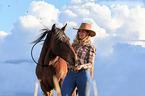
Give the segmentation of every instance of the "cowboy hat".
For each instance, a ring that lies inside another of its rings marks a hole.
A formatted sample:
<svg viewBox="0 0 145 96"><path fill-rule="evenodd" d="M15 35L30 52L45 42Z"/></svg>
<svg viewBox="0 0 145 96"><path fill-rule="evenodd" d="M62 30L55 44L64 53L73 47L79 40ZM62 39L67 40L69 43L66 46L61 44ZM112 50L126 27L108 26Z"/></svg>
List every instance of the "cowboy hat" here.
<svg viewBox="0 0 145 96"><path fill-rule="evenodd" d="M96 35L96 32L92 30L91 29L91 25L87 23L82 23L80 27L78 28L80 29L74 28L72 29L79 30L84 30L88 31L90 36L93 37Z"/></svg>

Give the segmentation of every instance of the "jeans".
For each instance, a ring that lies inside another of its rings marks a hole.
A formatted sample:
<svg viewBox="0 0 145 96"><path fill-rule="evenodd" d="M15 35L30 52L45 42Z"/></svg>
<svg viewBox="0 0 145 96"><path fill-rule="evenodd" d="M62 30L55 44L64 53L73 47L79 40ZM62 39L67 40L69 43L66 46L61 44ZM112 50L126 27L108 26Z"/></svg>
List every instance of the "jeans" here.
<svg viewBox="0 0 145 96"><path fill-rule="evenodd" d="M88 81L91 85L91 81L90 72L89 70L81 70L83 71L75 72L68 71L66 76L64 80L61 88L61 92L62 96L72 96L73 90L74 92L75 87L77 87L79 96L87 96L87 83Z"/></svg>

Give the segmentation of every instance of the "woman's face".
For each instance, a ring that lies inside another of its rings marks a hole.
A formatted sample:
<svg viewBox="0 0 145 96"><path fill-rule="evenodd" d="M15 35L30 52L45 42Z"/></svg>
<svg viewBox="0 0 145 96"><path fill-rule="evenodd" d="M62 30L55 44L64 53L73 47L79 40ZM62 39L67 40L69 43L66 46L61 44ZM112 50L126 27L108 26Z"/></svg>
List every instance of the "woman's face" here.
<svg viewBox="0 0 145 96"><path fill-rule="evenodd" d="M79 38L80 39L84 39L87 35L88 37L89 32L88 34L87 31L83 30L78 30Z"/></svg>

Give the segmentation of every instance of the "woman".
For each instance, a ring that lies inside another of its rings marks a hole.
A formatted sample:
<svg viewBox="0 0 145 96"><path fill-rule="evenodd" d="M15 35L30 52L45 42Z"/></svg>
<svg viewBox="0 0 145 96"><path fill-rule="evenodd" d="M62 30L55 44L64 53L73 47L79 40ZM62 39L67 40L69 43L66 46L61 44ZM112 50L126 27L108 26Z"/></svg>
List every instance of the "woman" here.
<svg viewBox="0 0 145 96"><path fill-rule="evenodd" d="M87 96L87 82L91 83L91 79L93 78L94 58L95 60L96 49L91 43L90 37L94 37L96 34L95 32L91 30L91 25L87 23L82 23L79 29L75 28L72 29L78 30L76 37L73 41L72 47L73 47L77 55L78 59L77 64L76 62L75 66L72 66L68 64L68 72L66 76L62 85L61 90L62 96L72 96L72 94L75 88L77 87L79 96Z"/></svg>

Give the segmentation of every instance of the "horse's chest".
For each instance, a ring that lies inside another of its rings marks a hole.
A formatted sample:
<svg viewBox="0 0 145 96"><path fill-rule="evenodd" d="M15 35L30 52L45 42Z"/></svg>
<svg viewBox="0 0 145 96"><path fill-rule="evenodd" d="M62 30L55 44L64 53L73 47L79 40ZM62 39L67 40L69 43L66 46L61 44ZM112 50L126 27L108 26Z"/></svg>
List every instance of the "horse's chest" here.
<svg viewBox="0 0 145 96"><path fill-rule="evenodd" d="M46 78L47 77L48 78L54 76L52 75L56 73L55 72L54 68L47 67L43 67L39 66L41 67L38 66L36 69L36 74L39 79Z"/></svg>

